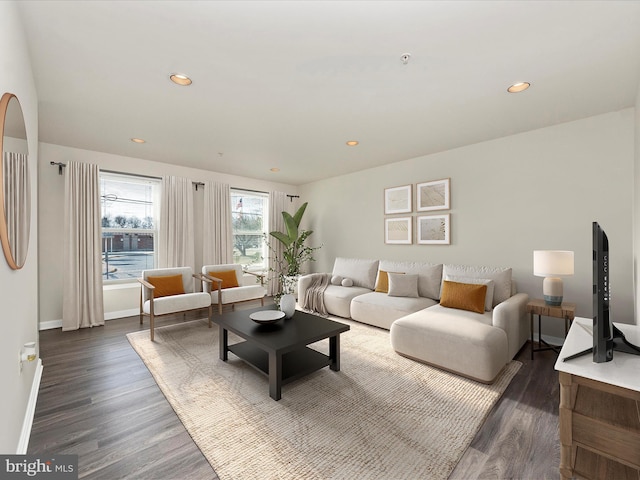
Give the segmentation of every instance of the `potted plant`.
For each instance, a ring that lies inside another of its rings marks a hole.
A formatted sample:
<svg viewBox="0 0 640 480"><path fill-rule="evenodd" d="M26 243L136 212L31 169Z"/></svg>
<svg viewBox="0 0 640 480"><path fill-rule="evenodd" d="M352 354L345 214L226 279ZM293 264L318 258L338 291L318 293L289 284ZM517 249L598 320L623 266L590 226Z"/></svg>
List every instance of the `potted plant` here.
<svg viewBox="0 0 640 480"><path fill-rule="evenodd" d="M305 245L305 241L314 232L309 230L301 230L299 226L307 205L306 201L297 211L293 216L287 212L283 211L282 214L284 221L286 232L271 231L270 235L279 241L283 247L282 255L278 255L275 249L270 245L272 256L277 268L270 268L277 273L280 286L279 292L273 297L277 304L282 294L290 294L295 292L298 278L301 273L301 268L304 263L308 261L314 261L313 252L321 247L312 247Z"/></svg>

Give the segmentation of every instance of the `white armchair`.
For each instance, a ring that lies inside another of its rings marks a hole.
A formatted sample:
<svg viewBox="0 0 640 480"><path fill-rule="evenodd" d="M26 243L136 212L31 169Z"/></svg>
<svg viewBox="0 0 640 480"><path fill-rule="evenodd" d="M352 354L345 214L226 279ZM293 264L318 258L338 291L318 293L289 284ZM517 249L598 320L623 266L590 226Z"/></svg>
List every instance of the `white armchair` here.
<svg viewBox="0 0 640 480"><path fill-rule="evenodd" d="M198 274L194 275L191 267L175 267L147 270L142 271L142 278L137 280L141 283L140 308L140 324L143 324L143 316L150 316L150 339L154 342L154 323L155 317L204 308L208 308L209 329L212 325L212 312L211 297L208 292L194 292L194 277L206 283L211 281Z"/></svg>
<svg viewBox="0 0 640 480"><path fill-rule="evenodd" d="M225 264L223 265L206 265L202 267L202 271L203 277L210 282L203 281L203 291L208 291L210 294L210 300L212 305L217 305L219 314L222 314L222 306L231 304L233 309L236 303L260 299L262 305L264 305L264 299L266 292L263 275L250 272L243 272L241 265L237 264Z"/></svg>

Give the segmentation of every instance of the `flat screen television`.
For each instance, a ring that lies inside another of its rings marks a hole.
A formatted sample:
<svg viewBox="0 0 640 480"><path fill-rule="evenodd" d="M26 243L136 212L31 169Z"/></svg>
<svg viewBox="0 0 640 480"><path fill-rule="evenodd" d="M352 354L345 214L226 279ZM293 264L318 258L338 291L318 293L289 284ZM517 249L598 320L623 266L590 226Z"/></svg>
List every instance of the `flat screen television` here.
<svg viewBox="0 0 640 480"><path fill-rule="evenodd" d="M609 256L609 242L606 234L597 222L592 223L593 248L593 346L585 351L566 357L563 361L569 360L589 353L593 353L593 362L598 363L612 361L614 350L632 354L640 355L640 348L627 341L624 335L613 323L610 313L610 288L609 271L610 267Z"/></svg>

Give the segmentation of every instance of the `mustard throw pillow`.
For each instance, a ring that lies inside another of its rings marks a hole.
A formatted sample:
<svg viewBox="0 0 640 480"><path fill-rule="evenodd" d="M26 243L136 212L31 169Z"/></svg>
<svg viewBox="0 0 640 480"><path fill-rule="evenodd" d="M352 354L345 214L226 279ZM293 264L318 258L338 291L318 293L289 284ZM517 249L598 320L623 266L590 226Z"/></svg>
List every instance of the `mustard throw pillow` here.
<svg viewBox="0 0 640 480"><path fill-rule="evenodd" d="M383 293L388 293L389 287L388 272L383 270L379 270L377 275L375 289L373 291ZM389 272L392 273L404 273L402 272Z"/></svg>
<svg viewBox="0 0 640 480"><path fill-rule="evenodd" d="M487 290L487 285L481 284L470 284L454 282L444 280L442 288L440 304L445 307L467 310L480 314L484 313L485 307L485 298Z"/></svg>
<svg viewBox="0 0 640 480"><path fill-rule="evenodd" d="M228 270L224 271L209 271L207 275L218 278L222 280L221 288L223 289L227 288L238 287L239 285L236 273L236 270ZM217 285L216 284L212 285L213 290L217 289Z"/></svg>
<svg viewBox="0 0 640 480"><path fill-rule="evenodd" d="M156 288L153 290L154 298L166 296L176 295L185 293L183 282L183 278L181 274L176 275L160 276L148 276L146 280Z"/></svg>

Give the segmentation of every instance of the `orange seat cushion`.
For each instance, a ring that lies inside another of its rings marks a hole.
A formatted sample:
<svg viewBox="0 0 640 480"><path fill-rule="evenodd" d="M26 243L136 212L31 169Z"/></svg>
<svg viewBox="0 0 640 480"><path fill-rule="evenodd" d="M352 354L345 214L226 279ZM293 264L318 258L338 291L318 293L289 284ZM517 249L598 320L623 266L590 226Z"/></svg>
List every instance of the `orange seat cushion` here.
<svg viewBox="0 0 640 480"><path fill-rule="evenodd" d="M238 278L237 280L236 270L229 270L225 271L209 271L208 275L222 280L222 284L221 287L222 289L235 287L239 287Z"/></svg>
<svg viewBox="0 0 640 480"><path fill-rule="evenodd" d="M151 276L147 277L147 281L155 287L154 291L154 298L181 294L185 294L183 282L183 278L181 274L176 275L160 276Z"/></svg>

